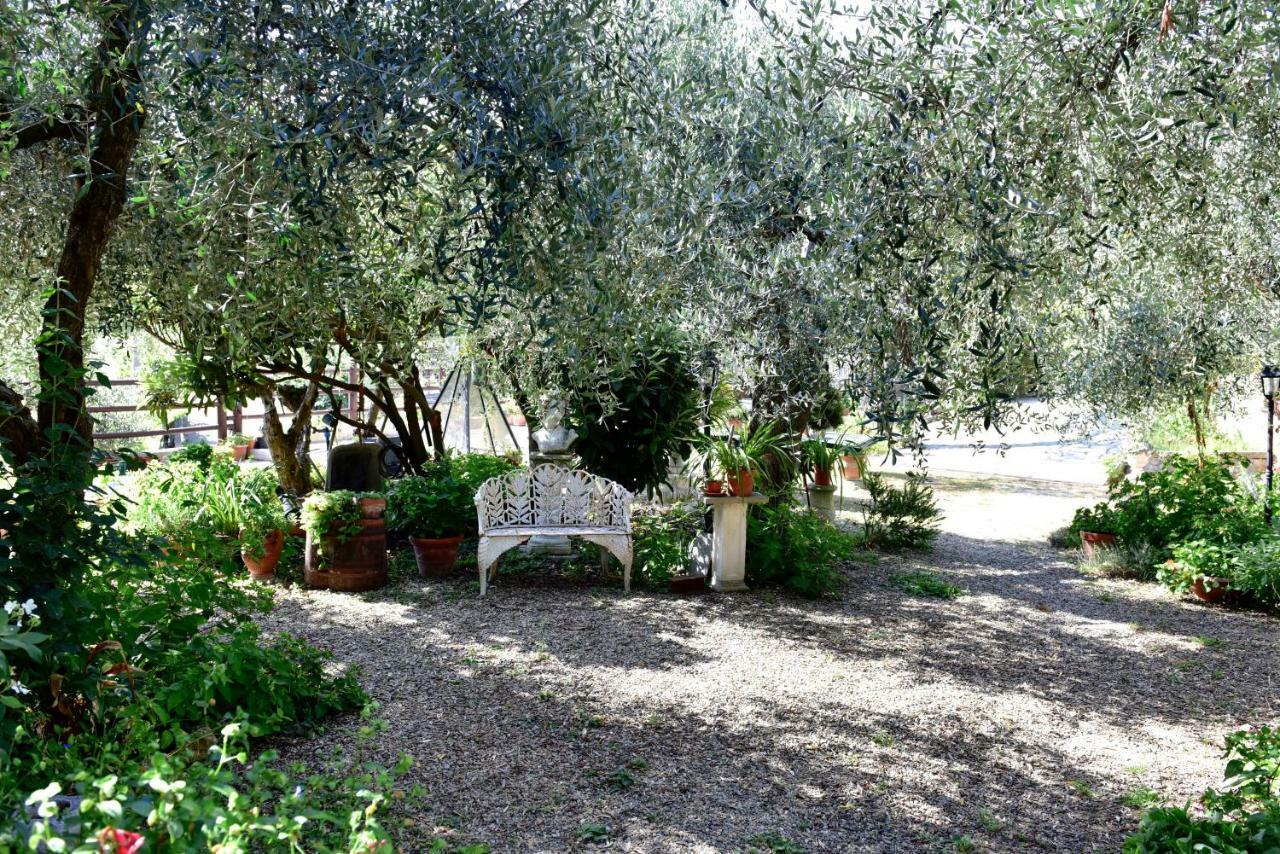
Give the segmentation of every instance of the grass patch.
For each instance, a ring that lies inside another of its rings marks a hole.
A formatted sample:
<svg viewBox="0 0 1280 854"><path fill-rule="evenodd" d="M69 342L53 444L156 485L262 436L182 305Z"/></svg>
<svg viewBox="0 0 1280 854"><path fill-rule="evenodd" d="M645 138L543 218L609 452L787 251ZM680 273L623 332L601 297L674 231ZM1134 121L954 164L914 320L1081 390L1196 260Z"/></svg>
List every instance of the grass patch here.
<svg viewBox="0 0 1280 854"><path fill-rule="evenodd" d="M1126 794L1123 799L1123 803L1127 806L1136 809L1147 809L1158 805L1160 801L1160 797L1158 793L1151 789L1146 787L1139 787Z"/></svg>
<svg viewBox="0 0 1280 854"><path fill-rule="evenodd" d="M910 595L929 598L954 599L966 593L964 589L948 583L938 576L928 572L895 573L890 575L889 580L890 585L902 590Z"/></svg>

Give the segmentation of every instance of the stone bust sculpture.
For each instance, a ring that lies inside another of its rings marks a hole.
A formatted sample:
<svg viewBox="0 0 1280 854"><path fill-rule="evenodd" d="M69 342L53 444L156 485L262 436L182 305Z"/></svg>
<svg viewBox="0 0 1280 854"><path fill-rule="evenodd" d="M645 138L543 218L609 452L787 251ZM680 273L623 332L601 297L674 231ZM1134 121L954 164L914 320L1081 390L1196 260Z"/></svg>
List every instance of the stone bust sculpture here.
<svg viewBox="0 0 1280 854"><path fill-rule="evenodd" d="M542 418L541 428L534 432L533 437L540 453L552 453L565 452L576 439L578 434L563 424L563 413L564 405L561 400L544 394L540 399Z"/></svg>

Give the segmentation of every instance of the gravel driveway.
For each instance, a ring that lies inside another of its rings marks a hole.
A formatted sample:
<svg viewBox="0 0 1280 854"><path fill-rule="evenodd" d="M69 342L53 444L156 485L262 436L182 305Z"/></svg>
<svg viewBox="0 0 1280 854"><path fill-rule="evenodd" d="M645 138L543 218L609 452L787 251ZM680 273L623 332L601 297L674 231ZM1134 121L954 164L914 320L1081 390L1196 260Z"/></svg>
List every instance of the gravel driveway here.
<svg viewBox="0 0 1280 854"><path fill-rule="evenodd" d="M426 795L395 804L406 850L418 850L433 833L506 851L618 850L623 851L1115 851L1141 814L1124 799L1146 788L1178 804L1220 779L1219 738L1241 725L1276 718L1280 672L1276 619L1181 602L1154 585L1084 578L1069 555L1042 546L1045 535L1096 495L1090 486L984 478L936 483L947 518L935 551L851 565L840 596L813 603L768 591L686 598L638 593L571 579L501 578L486 601L476 600L474 581L405 582L366 597L291 590L266 623L332 649L340 662L358 664L387 728L372 741L374 757L388 763L407 752L416 760L404 787L421 784ZM891 573L923 568L969 591L956 600L914 598L886 583ZM324 761L335 745L352 743L355 720L338 720L319 738L280 745L286 758Z"/></svg>

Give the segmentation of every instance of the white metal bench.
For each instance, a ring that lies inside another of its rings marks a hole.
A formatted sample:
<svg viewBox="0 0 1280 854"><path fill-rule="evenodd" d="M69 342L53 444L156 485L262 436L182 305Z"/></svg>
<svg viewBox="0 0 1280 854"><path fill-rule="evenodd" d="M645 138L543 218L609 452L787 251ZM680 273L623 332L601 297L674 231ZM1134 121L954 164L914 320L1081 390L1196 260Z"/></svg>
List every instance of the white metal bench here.
<svg viewBox="0 0 1280 854"><path fill-rule="evenodd" d="M545 464L529 470L518 470L487 480L477 492L475 499L479 530L478 563L481 597L485 595L492 570L502 554L537 535L578 537L597 544L615 556L623 566L625 590L629 591L632 560L631 511L632 493L610 480L581 471Z"/></svg>

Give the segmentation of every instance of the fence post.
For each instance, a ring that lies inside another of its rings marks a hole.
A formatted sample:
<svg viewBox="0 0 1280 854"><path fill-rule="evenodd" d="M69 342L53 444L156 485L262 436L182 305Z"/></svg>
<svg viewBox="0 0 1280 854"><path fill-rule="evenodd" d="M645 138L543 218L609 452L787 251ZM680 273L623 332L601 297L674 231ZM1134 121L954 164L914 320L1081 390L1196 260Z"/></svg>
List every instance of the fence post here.
<svg viewBox="0 0 1280 854"><path fill-rule="evenodd" d="M243 411L238 404L232 411L232 432L239 435L243 435Z"/></svg>

